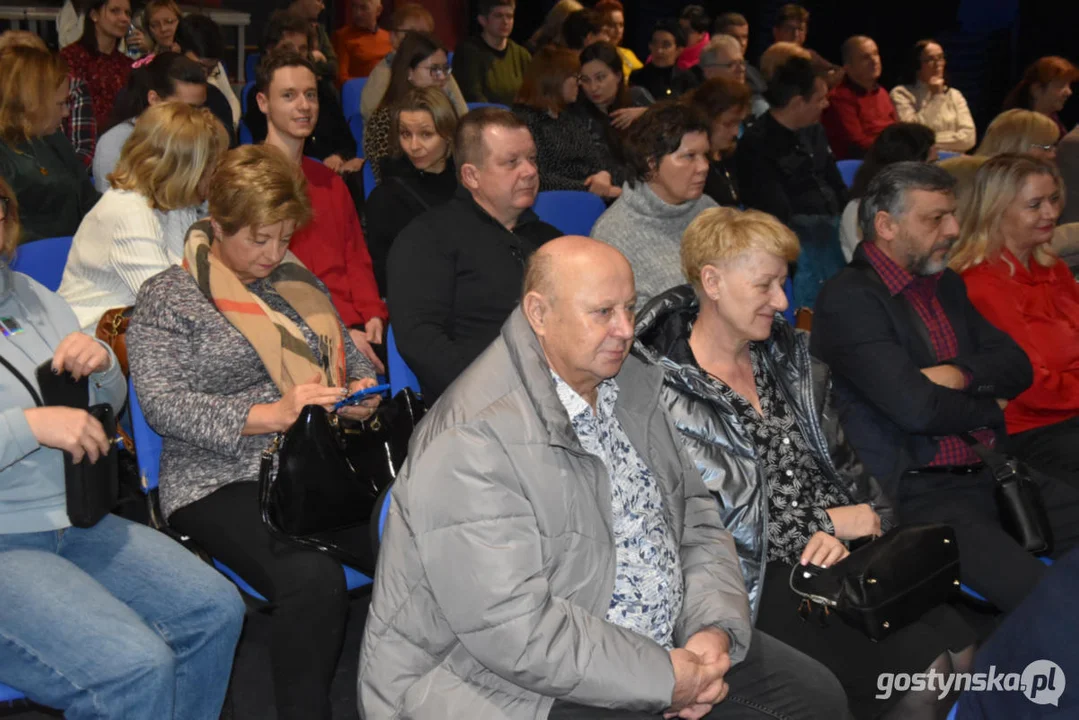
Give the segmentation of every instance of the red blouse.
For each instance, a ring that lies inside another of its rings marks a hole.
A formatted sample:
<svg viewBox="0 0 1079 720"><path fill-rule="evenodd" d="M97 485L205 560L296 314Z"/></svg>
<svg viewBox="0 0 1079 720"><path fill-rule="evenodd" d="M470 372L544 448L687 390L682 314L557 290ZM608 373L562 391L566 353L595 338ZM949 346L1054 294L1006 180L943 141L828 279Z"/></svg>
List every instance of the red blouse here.
<svg viewBox="0 0 1079 720"><path fill-rule="evenodd" d="M1065 264L1059 260L1050 267L1043 267L1031 259L1029 271L1009 251L1004 250L1001 258L980 264L962 273L971 302L984 317L1015 340L1028 355L1034 371L1033 385L1009 403L1004 412L1008 431L1013 434L1064 421L1079 415L1079 286Z"/></svg>
<svg viewBox="0 0 1079 720"><path fill-rule="evenodd" d="M116 50L109 54L88 51L79 41L63 48L60 53L67 63L72 76L83 80L88 87L97 128L100 130L106 126L111 114L117 94L126 86L131 70L132 59Z"/></svg>

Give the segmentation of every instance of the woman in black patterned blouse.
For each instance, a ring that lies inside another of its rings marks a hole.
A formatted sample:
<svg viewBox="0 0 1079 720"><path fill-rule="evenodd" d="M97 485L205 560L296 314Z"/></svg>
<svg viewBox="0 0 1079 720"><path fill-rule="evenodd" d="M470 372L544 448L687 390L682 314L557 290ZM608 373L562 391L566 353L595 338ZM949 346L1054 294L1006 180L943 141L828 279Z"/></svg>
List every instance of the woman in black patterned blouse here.
<svg viewBox="0 0 1079 720"><path fill-rule="evenodd" d="M797 612L800 599L788 586L795 565L831 566L849 555L847 542L888 532L894 522L889 502L846 441L831 402L828 368L809 356L807 334L795 331L778 315L788 306L783 287L788 265L799 256L799 242L793 232L766 213L723 207L704 210L687 229L682 240L682 270L693 286L678 287L654 298L638 316L636 353L666 369L663 404L668 407L690 453L718 501L725 525L735 538L758 628L824 663L844 684L855 717L931 718L955 700L925 692L876 700L879 672L963 672L969 665L975 636L952 609L940 605L879 643L835 618L824 628L813 617L804 622Z"/></svg>

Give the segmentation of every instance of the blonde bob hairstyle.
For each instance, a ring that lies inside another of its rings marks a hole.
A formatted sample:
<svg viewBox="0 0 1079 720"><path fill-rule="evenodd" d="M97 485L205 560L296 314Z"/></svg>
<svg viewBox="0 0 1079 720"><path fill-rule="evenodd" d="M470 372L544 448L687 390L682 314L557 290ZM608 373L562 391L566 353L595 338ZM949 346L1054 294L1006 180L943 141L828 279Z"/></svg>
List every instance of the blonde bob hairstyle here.
<svg viewBox="0 0 1079 720"><path fill-rule="evenodd" d="M1029 177L1043 175L1053 177L1062 199L1065 189L1061 175L1055 165L1030 155L1018 154L1004 154L988 159L975 174L972 190L965 200L964 207L960 208L960 238L953 250L949 266L958 273L985 262L999 258L1004 247L1004 238L1000 228L1005 213L1021 192L1024 184ZM1052 266L1058 259L1048 244L1037 246L1033 253L1033 260L1044 267ZM1014 275L1015 267L1004 257Z"/></svg>
<svg viewBox="0 0 1079 720"><path fill-rule="evenodd" d="M793 57L801 57L811 61L812 55L808 50L794 42L780 41L774 43L763 52L760 58L760 65L761 73L765 80L770 80L778 67Z"/></svg>
<svg viewBox="0 0 1079 720"><path fill-rule="evenodd" d="M50 105L56 92L67 79L68 66L61 56L44 48L18 44L13 44L0 51L0 138L12 145L21 144L40 134L42 125L51 113Z"/></svg>
<svg viewBox="0 0 1079 720"><path fill-rule="evenodd" d="M734 259L748 251L759 250L782 258L789 263L797 260L800 252L800 243L795 233L773 216L757 210L740 210L729 207L716 207L701 211L683 233L681 244L681 261L683 276L701 294L701 274L705 266L715 266Z"/></svg>
<svg viewBox="0 0 1079 720"><path fill-rule="evenodd" d="M13 257L21 235L21 228L19 220L18 203L14 193L6 181L0 176L0 197L7 199L7 213L3 223L3 241L0 245L0 258L9 261Z"/></svg>
<svg viewBox="0 0 1079 720"><path fill-rule="evenodd" d="M400 142L400 124L399 119L402 112L426 112L431 116L436 132L447 142L447 156L453 156L455 138L459 119L452 103L443 91L435 87L411 88L394 107L392 113L390 137L393 155L400 156L404 154Z"/></svg>
<svg viewBox="0 0 1079 720"><path fill-rule="evenodd" d="M1047 116L1030 110L1012 109L1001 113L988 125L984 138L974 154L989 157L1006 153L1025 153L1030 151L1032 146L1041 145L1055 145L1060 137L1060 132L1055 122Z"/></svg>
<svg viewBox="0 0 1079 720"><path fill-rule="evenodd" d="M309 223L312 213L306 189L306 180L299 166L291 162L281 150L267 144L241 146L227 152L213 174L208 198L210 215L227 235L233 235L245 228L256 230L260 227L291 221L299 228Z"/></svg>
<svg viewBox="0 0 1079 720"><path fill-rule="evenodd" d="M115 169L107 177L113 189L134 191L146 197L151 209L167 211L199 205L204 199L200 190L205 174L213 169L230 144L227 132L209 109L192 107L183 102L165 102L148 107L139 117L132 133L125 142Z"/></svg>

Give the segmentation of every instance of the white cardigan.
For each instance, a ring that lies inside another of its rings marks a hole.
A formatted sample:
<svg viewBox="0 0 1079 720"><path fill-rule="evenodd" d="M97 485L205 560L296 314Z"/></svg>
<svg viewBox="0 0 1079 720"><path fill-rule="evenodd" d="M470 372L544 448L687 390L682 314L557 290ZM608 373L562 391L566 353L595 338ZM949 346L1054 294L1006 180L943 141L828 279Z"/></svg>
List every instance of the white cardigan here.
<svg viewBox="0 0 1079 720"><path fill-rule="evenodd" d="M200 208L192 207L166 212L151 209L145 196L133 191L109 189L82 221L75 235L58 293L70 304L84 332L93 333L100 318L109 309L133 305L138 291L145 281L171 266L182 262L184 241L188 228L200 218Z"/></svg>

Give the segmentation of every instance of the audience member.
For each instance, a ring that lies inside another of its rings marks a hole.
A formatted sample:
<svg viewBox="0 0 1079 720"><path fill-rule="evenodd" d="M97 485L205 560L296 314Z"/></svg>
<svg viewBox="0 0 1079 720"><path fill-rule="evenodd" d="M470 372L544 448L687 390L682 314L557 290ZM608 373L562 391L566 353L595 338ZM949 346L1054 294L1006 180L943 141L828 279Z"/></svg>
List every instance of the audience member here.
<svg viewBox="0 0 1079 720"><path fill-rule="evenodd" d="M835 678L818 663L753 629L734 544L657 399L663 374L628 355L633 339L634 282L629 263L610 247L587 238L568 237L540 249L528 267L523 299L489 348L434 407L412 441L408 461L395 484L359 666L360 713L380 717L405 704L417 715L508 719L653 718L659 715L715 719L738 717L843 718L847 702ZM430 689L442 672L457 678L435 694ZM470 579L460 568L483 568L489 580Z"/></svg>
<svg viewBox="0 0 1079 720"><path fill-rule="evenodd" d="M460 42L454 53L453 71L459 81L460 88L467 102L486 102L507 105L512 102L518 91L531 56L527 50L510 39L514 24L515 0L479 0L477 17L481 30L480 35L467 38Z"/></svg>
<svg viewBox="0 0 1079 720"><path fill-rule="evenodd" d="M992 444L1004 422L1003 407L1032 384L1031 364L1020 346L984 318L968 300L961 278L947 267L947 256L959 235L952 177L947 171L932 164L905 162L888 166L870 182L858 214L864 242L856 249L853 263L827 283L816 304L810 351L831 368L844 430L863 463L897 503L898 516L908 523L932 522L952 525L957 535L963 582L1005 612L1013 610L1041 578L1045 567L1002 529L994 496L996 479L959 434L972 433L980 442ZM1079 491L1041 473L1032 477L1043 497L1054 534L1054 555L1068 552L1079 536Z"/></svg>
<svg viewBox="0 0 1079 720"><path fill-rule="evenodd" d="M810 60L794 56L778 67L769 79L766 98L772 108L757 120L744 134L737 157L739 177L753 180L743 184L743 201L746 206L762 210L787 223L795 215L838 216L846 199L846 187L839 173L819 121L823 110L828 104L826 83L814 72Z"/></svg>
<svg viewBox="0 0 1079 720"><path fill-rule="evenodd" d="M272 604L270 655L277 718L330 718L330 686L342 644L348 612L348 597L341 565L329 555L276 539L261 519L258 498L260 457L277 434L289 430L306 404L330 407L348 393L375 384L373 367L353 345L322 284L288 250L289 238L312 214L299 169L275 148L250 144L230 151L215 173L209 196L209 218L191 227L184 246L184 266L174 266L147 281L140 290L127 336L132 379L148 422L163 438L160 480L161 509L169 524L244 578ZM359 420L369 417L378 398L337 411L342 417Z"/></svg>
<svg viewBox="0 0 1079 720"><path fill-rule="evenodd" d="M89 91L96 126L100 128L106 125L110 117L116 96L125 85L131 70L132 60L119 50L119 43L126 34L131 23L131 8L129 0L88 0L85 9L85 16L91 21L85 24L81 37L77 42L62 48L61 53L72 76L85 82ZM16 192L26 201L23 192L16 188Z"/></svg>
<svg viewBox="0 0 1079 720"><path fill-rule="evenodd" d="M497 108L480 108L469 113L459 122L454 147L461 187L453 199L422 214L402 230L390 250L387 265L388 296L398 350L418 378L429 406L457 377L490 344L517 303L526 260L535 249L561 233L539 219L531 209L539 186L535 145L525 124L511 112Z"/></svg>
<svg viewBox="0 0 1079 720"><path fill-rule="evenodd" d="M913 48L908 79L908 84L895 86L890 95L900 121L925 125L936 133L936 144L941 150L962 153L974 148L976 138L975 125L965 98L956 88L948 86L945 79L946 62L943 48L935 40L920 40Z"/></svg>
<svg viewBox="0 0 1079 720"><path fill-rule="evenodd" d="M853 159L862 158L884 128L898 121L897 112L888 93L878 82L881 72L880 56L875 41L865 36L853 36L842 45L845 79L829 92L829 106L824 113L821 120L827 133L830 146L838 159Z"/></svg>
<svg viewBox="0 0 1079 720"><path fill-rule="evenodd" d="M1006 405L1004 412L1008 435L1005 448L1035 468L1079 487L1079 446L1075 441L1079 424L1079 343L1079 289L1071 272L1050 248L1063 202L1063 182L1054 164L1025 155L1004 154L989 159L975 175L974 187L963 210L959 241L952 253L949 266L962 275L971 303L993 325L1005 332L1023 348L1035 370L1033 384Z"/></svg>
<svg viewBox="0 0 1079 720"><path fill-rule="evenodd" d="M98 130L94 117L88 87L84 81L68 74L70 88L68 101L69 107L69 114L62 122L63 131L71 143L77 157L87 166L91 165L95 153ZM0 50L17 45L34 47L41 50L48 49L43 39L38 35L28 31L10 30L0 34Z"/></svg>
<svg viewBox="0 0 1079 720"><path fill-rule="evenodd" d="M338 67L338 59L331 39L324 25L319 21L319 17L325 7L325 0L290 0L285 8L293 14L301 17L308 22L310 30L314 37L310 45L310 53L312 61L320 80L331 83L336 80Z"/></svg>
<svg viewBox="0 0 1079 720"><path fill-rule="evenodd" d="M746 73L748 65L744 58L741 46L737 39L732 36L724 34L719 34L712 38L708 46L700 53L698 67L702 77L706 80L721 77L740 83L746 83Z"/></svg>
<svg viewBox="0 0 1079 720"><path fill-rule="evenodd" d="M679 23L684 32L686 45L679 55L677 65L680 69L688 70L696 66L699 61L701 52L707 47L711 39L709 32L711 21L705 9L700 5L691 4L684 7L679 15Z"/></svg>
<svg viewBox="0 0 1079 720"><path fill-rule="evenodd" d="M776 69L792 57L800 57L812 61L812 53L802 46L792 42L784 41L778 41L769 46L762 54L760 58L760 66L763 79L767 83L775 73Z"/></svg>
<svg viewBox="0 0 1079 720"><path fill-rule="evenodd" d="M110 348L79 331L76 318L61 298L9 267L19 235L18 203L10 188L0 179L0 313L5 331L0 339L4 409L0 464L0 571L5 579L0 585L0 661L5 681L21 689L28 697L71 718L218 718L225 700L234 652L243 625L244 605L232 583L163 533L109 513L89 529L72 527L66 511L65 463L98 460L109 451L112 441L100 423L83 409L41 404L36 369L49 362L54 372L88 379L89 404L109 404L118 415L125 402L126 382Z"/></svg>
<svg viewBox="0 0 1079 720"><path fill-rule="evenodd" d="M392 77L392 64L400 44L409 32L419 32L433 34L435 30L433 17L427 9L418 3L412 2L403 4L396 8L393 15L390 37L393 50L372 70L361 95L359 110L365 121L376 111L384 96ZM467 112L468 108L457 82L451 75L446 79L445 90L458 115L462 116ZM346 116L356 113L356 108L346 108Z"/></svg>
<svg viewBox="0 0 1079 720"><path fill-rule="evenodd" d="M1060 138L1055 148L1055 159L1060 170L1064 182L1065 196L1068 201L1064 203L1060 221L1067 224L1079 222L1079 126Z"/></svg>
<svg viewBox="0 0 1079 720"><path fill-rule="evenodd" d="M562 26L562 33L563 43L566 48L578 53L589 45L605 38L598 16L591 9L582 9L567 16Z"/></svg>
<svg viewBox="0 0 1079 720"><path fill-rule="evenodd" d="M629 78L629 85L644 88L654 99L661 100L679 97L697 85L697 76L692 72L680 69L676 64L680 50L685 47L685 37L681 26L672 20L661 20L654 27L649 45L650 55L643 68L631 74Z"/></svg>
<svg viewBox="0 0 1079 720"><path fill-rule="evenodd" d="M734 536L757 628L828 666L845 687L854 717L920 718L946 713L955 698L938 698L936 688L878 699L880 673L961 672L970 664L975 636L955 612L942 604L878 643L842 621L823 627L792 612L802 600L790 587L792 568L806 564L828 567L848 556L847 543L887 533L897 524L890 501L848 444L831 405L828 370L809 356L808 334L794 331L779 314L789 305L783 288L788 265L800 257L796 235L772 217L758 211L721 208L703 211L686 230L681 243L682 269L691 284L666 291L645 307L637 321L636 355L666 374L660 404L668 409L690 455L719 504L722 523ZM948 651L963 653L965 662L956 668Z"/></svg>
<svg viewBox="0 0 1079 720"><path fill-rule="evenodd" d="M613 200L621 194L622 173L607 146L592 141L587 118L580 114L566 111L578 99L580 66L578 56L571 49L548 45L537 51L526 73L513 110L527 125L537 148L537 162L540 179L540 190L587 190L606 200Z"/></svg>
<svg viewBox="0 0 1079 720"><path fill-rule="evenodd" d="M717 16L713 26L713 41L717 35L729 35L737 40L741 48L743 60L747 55L750 35L748 22L743 14L735 12L728 12ZM746 81L755 97L762 96L766 87L766 83L760 71L747 62L746 69Z"/></svg>
<svg viewBox="0 0 1079 720"><path fill-rule="evenodd" d="M693 104L668 102L654 105L629 129L625 142L626 180L620 198L598 218L590 236L608 243L621 251L632 265L639 300L642 304L659 293L681 283L678 273L679 241L684 230L703 209L716 206L716 202L704 193L710 170L710 140L711 120Z"/></svg>
<svg viewBox="0 0 1079 720"><path fill-rule="evenodd" d="M192 60L175 52L166 52L154 56L150 62L134 69L129 79L128 87L121 94L114 108L114 126L105 129L99 140L92 167L95 187L100 192L104 192L110 188L109 176L116 166L125 143L132 133L138 118L147 108L168 101L179 101L195 107L204 106L207 95L207 84L201 67ZM190 223L181 229L185 233Z"/></svg>
<svg viewBox="0 0 1079 720"><path fill-rule="evenodd" d="M741 200L734 156L738 135L742 124L750 112L751 97L749 88L743 84L723 78L716 78L706 81L688 96L689 103L697 107L712 122L709 134L710 150L709 172L703 192L721 206L741 206Z"/></svg>
<svg viewBox="0 0 1079 720"><path fill-rule="evenodd" d="M141 49L147 53L179 52L180 48L175 39L178 26L183 14L175 0L149 0L142 12L142 23L149 36L145 46Z"/></svg>
<svg viewBox="0 0 1079 720"><path fill-rule="evenodd" d="M239 123L242 112L240 100L236 97L224 68L225 44L219 27L212 19L204 15L192 14L182 18L177 29L176 42L180 47L180 52L201 65L207 81L207 95L206 106L223 122L230 137L235 142L235 130Z"/></svg>
<svg viewBox="0 0 1079 720"><path fill-rule="evenodd" d="M446 48L434 34L409 32L405 37L395 55L388 86L376 111L365 125L364 138L364 157L371 165L376 182L381 182L381 160L391 154L395 143L390 136L392 106L412 88L435 87L446 93L451 71Z"/></svg>
<svg viewBox="0 0 1079 720"><path fill-rule="evenodd" d="M918 123L899 122L884 129L871 147L855 176L849 195L849 199L843 211L840 226L840 242L845 260L848 264L852 259L856 247L861 241L858 220L860 201L870 182L884 167L897 162L911 161L920 162L935 162L937 158L936 132Z"/></svg>
<svg viewBox="0 0 1079 720"><path fill-rule="evenodd" d="M318 123L319 110L316 72L307 57L289 51L277 51L260 64L256 78L258 107L267 119L266 144L282 152L306 181L303 188L305 204L310 203L311 214L308 222L298 223L291 235L289 249L326 287L337 313L348 328L351 341L379 371L383 371L382 364L371 345L382 345L387 317L386 307L380 296L355 205L343 180L331 168L304 155L305 143Z"/></svg>
<svg viewBox="0 0 1079 720"><path fill-rule="evenodd" d="M630 48L621 46L624 35L625 24L623 3L619 0L599 0L593 8L599 15L600 28L606 32L605 40L616 47L623 61L623 73L627 81L631 73L642 68L643 63Z"/></svg>
<svg viewBox="0 0 1079 720"><path fill-rule="evenodd" d="M532 53L549 44L564 46L565 42L562 31L566 18L571 14L583 9L583 5L577 0L558 0L547 13L543 22L526 43L528 51Z"/></svg>
<svg viewBox="0 0 1079 720"><path fill-rule="evenodd" d="M388 32L378 26L378 19L382 10L382 0L350 0L349 24L335 31L332 37L332 43L338 59L337 76L338 85L342 85L350 79L368 76L380 61L393 50Z"/></svg>
<svg viewBox="0 0 1079 720"><path fill-rule="evenodd" d="M807 38L810 13L803 7L793 3L788 3L780 7L776 14L773 26L773 41L778 42L790 42L804 47ZM824 77L829 89L836 87L844 79L844 69L828 61L815 51L807 47L815 71Z"/></svg>
<svg viewBox="0 0 1079 720"><path fill-rule="evenodd" d="M1054 121L1061 136L1068 132L1058 115L1072 94L1071 84L1079 80L1079 69L1065 58L1055 56L1041 57L1028 67L1019 83L1013 88L1005 99L1003 106L1004 110L1016 108L1031 110L1046 115Z"/></svg>
<svg viewBox="0 0 1079 720"><path fill-rule="evenodd" d="M614 156L619 157L621 135L654 101L650 93L641 87L626 87L626 80L622 75L621 57L614 46L606 42L596 42L580 53L581 72L579 97L572 110L581 113L589 119L593 142L605 144Z"/></svg>
<svg viewBox="0 0 1079 720"><path fill-rule="evenodd" d="M382 162L384 181L372 191L365 206L366 237L381 297L388 296L387 261L392 244L403 229L414 219L433 207L441 205L453 198L458 189L457 170L453 155L453 146L459 117L445 94L433 87L411 89L393 108L390 137L396 141L395 151Z"/></svg>
<svg viewBox="0 0 1079 720"><path fill-rule="evenodd" d="M317 117L313 119L314 126L304 143L304 155L320 161L328 168L340 174L361 171L364 160L356 157L356 144L342 110L336 89L319 74L313 59L312 64L316 71L317 87ZM311 60L308 29L309 23L301 17L282 10L272 13L263 34L262 58L264 62L275 52L292 52ZM247 110L244 116L244 124L250 132L253 142L262 143L268 135L267 118L260 108L257 99L259 91L256 72L256 84L248 91Z"/></svg>
<svg viewBox="0 0 1079 720"><path fill-rule="evenodd" d="M1015 108L1000 113L988 126L982 140L974 154L987 157L1008 153L1026 153L1047 161L1055 161L1057 153L1057 143L1060 138L1059 126L1046 115L1034 111Z"/></svg>
<svg viewBox="0 0 1079 720"><path fill-rule="evenodd" d="M22 241L27 242L43 238L73 235L83 217L99 198L82 163L75 154L69 141L60 131L62 120L68 113L69 82L67 68L62 56L37 47L11 46L0 52L0 176L9 183L21 201Z"/></svg>
<svg viewBox="0 0 1079 720"><path fill-rule="evenodd" d="M107 310L132 306L143 282L183 260L184 239L189 228L201 217L213 169L229 146L225 130L206 108L194 108L180 101L157 103L139 117L105 185L112 185L86 216L76 232L58 293L71 307L82 330L92 335Z"/></svg>

